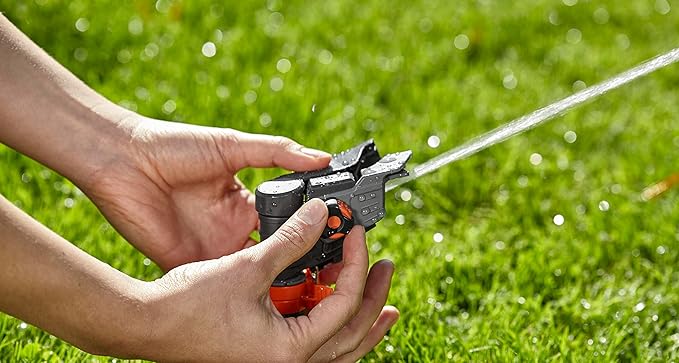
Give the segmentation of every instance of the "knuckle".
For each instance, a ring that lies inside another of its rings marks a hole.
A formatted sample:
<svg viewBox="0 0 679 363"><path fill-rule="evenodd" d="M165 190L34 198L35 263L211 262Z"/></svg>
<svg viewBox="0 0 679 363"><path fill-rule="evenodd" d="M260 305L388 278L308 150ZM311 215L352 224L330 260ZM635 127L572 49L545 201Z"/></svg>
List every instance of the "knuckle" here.
<svg viewBox="0 0 679 363"><path fill-rule="evenodd" d="M301 225L292 221L291 223L287 223L280 227L276 234L278 241L300 252L306 251L308 243L307 239L301 231Z"/></svg>
<svg viewBox="0 0 679 363"><path fill-rule="evenodd" d="M278 146L282 149L291 149L297 145L298 144L289 138L282 136L275 136L273 142L274 140L274 144Z"/></svg>

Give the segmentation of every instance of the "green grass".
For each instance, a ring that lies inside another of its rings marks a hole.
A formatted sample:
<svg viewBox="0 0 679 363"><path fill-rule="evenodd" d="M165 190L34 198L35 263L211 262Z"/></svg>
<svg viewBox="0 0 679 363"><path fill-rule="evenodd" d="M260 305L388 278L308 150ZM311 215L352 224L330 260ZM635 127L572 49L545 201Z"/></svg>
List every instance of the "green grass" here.
<svg viewBox="0 0 679 363"><path fill-rule="evenodd" d="M337 152L372 136L383 152L413 149L413 165L509 120L571 93L578 79L590 85L677 45L678 4L663 16L664 1L579 1L572 7L558 1L435 1L415 4L409 1L252 2L160 1L160 13L152 1L0 1L0 10L66 67L108 98L148 116L288 136L310 146ZM673 66L627 86L535 130L466 159L407 186L414 197L407 203L389 194L387 218L368 236L372 259L390 257L398 267L389 301L401 309L402 319L366 361L660 361L679 361L679 188L647 203L639 199L643 188L676 172L679 143L679 66ZM7 148L0 148L0 192L40 221L96 257L139 279L160 277L160 271L120 238L85 197L61 177ZM50 335L7 316L0 316L0 361L110 361L86 354ZM280 172L247 170L240 176L251 188ZM204 58L200 49L207 40L217 44L216 57ZM281 57L291 60L292 70L282 75L275 67ZM454 38L465 33L471 41L465 50L455 49ZM510 73L519 81L513 90L503 87L503 79ZM272 78L281 77L285 86L278 93L269 88ZM430 135L439 135L442 144L434 150L426 142ZM74 27L79 18L87 18L90 27L83 33ZM565 143L563 134L570 129L578 134L575 143ZM532 153L542 154L543 162L534 167L528 160ZM244 95L253 90L257 101L246 105ZM566 218L562 227L551 222L556 213ZM141 22L144 30L135 35L128 30ZM597 207L603 199L611 205L605 213ZM76 200L72 208L64 206L65 197ZM434 243L433 233L442 233L443 242ZM395 224L397 214L405 217L404 225ZM167 108L162 108L171 99L177 109Z"/></svg>

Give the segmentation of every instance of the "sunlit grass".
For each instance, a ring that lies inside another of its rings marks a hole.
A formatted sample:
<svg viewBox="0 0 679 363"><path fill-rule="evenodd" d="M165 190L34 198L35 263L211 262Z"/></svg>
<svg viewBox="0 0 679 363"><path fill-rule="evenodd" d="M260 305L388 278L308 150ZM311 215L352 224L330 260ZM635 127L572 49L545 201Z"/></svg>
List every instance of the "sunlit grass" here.
<svg viewBox="0 0 679 363"><path fill-rule="evenodd" d="M408 1L260 2L107 2L38 0L21 2L0 0L0 10L64 65L111 100L148 116L288 136L308 145L338 152L372 136L383 153L411 149L415 165L478 134L675 47L679 10L664 1L589 1L475 2L441 1L414 4ZM391 257L398 268L389 301L402 311L402 319L367 361L504 361L517 359L528 361L677 361L679 353L678 188L671 189L649 202L641 201L640 191L678 171L679 126L678 66L671 67L627 86L536 129L390 193L387 203L387 218L368 234L372 259ZM0 192L39 220L96 257L137 278L154 279L161 272L119 237L81 193L59 176L3 147L0 151ZM102 361L13 318L0 318L0 361ZM252 188L280 171L248 171L239 176Z"/></svg>

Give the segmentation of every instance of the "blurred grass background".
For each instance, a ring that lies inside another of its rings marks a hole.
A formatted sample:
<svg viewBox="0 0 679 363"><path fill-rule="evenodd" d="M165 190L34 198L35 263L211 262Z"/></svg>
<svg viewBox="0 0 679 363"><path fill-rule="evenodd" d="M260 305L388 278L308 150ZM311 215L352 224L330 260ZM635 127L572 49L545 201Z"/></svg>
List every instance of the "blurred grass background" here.
<svg viewBox="0 0 679 363"><path fill-rule="evenodd" d="M118 104L152 117L287 136L313 147L336 152L373 137L383 153L412 149L414 165L487 130L615 74L678 45L679 4L673 1L552 0L522 1L335 1L313 2L271 0L250 2L0 0L0 11L44 49L91 86ZM640 200L640 191L678 171L679 126L678 66L672 66L607 95L540 128L450 166L388 195L387 217L368 237L372 260L388 257L398 266L389 302L399 307L403 318L366 361L601 361L677 361L679 354L679 270L679 190L675 188L648 202ZM0 145L0 192L28 213L96 257L139 279L160 277L160 270L122 240L78 189L58 175ZM115 359L89 355L52 336L8 316L0 315L0 361L111 361ZM248 170L239 176L252 188L281 170ZM441 140L437 148L427 145L431 135ZM554 224L555 215L563 216L563 225Z"/></svg>

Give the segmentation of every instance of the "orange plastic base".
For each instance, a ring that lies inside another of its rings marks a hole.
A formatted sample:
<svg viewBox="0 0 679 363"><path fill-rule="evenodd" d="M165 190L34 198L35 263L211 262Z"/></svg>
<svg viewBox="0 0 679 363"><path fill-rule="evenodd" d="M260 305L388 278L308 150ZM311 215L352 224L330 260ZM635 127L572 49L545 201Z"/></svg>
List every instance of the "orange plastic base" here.
<svg viewBox="0 0 679 363"><path fill-rule="evenodd" d="M270 287L270 296L272 301L279 312L284 315L291 315L303 313L307 313L324 298L332 294L333 289L326 285L316 284L309 270L305 270L306 277L306 281L297 285L281 287Z"/></svg>

